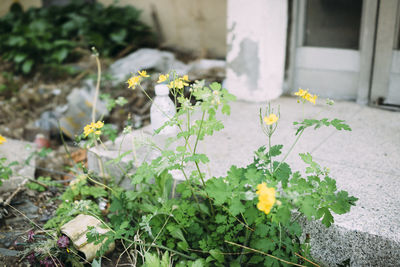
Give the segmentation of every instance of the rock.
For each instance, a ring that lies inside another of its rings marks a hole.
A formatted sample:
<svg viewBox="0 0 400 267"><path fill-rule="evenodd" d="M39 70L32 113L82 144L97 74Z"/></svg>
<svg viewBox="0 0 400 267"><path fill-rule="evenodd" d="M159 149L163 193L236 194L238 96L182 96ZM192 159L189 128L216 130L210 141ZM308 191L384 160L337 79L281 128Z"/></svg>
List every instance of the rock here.
<svg viewBox="0 0 400 267"><path fill-rule="evenodd" d="M27 178L33 178L35 170L35 159L33 158L29 161L29 165L25 164L25 162L32 154L34 152L35 146L33 143L22 141L10 139L8 138L6 142L0 145L0 158L7 157L6 165L14 161L18 161L18 165L12 166L13 175L7 180L3 180L3 183L0 187L0 192L6 192L13 191Z"/></svg>
<svg viewBox="0 0 400 267"><path fill-rule="evenodd" d="M209 79L222 81L225 77L225 71L226 63L224 60L204 59L200 59L189 64L189 79L194 80Z"/></svg>
<svg viewBox="0 0 400 267"><path fill-rule="evenodd" d="M98 244L90 243L87 242L86 234L89 226L95 227L95 228L100 235L108 232L109 230L102 228L102 222L93 216L81 214L75 218L62 226L60 231L64 234L69 237L73 244L75 248L84 254L87 261L91 261L95 258L97 250L101 247L102 243ZM109 246L107 253L112 252L115 248L115 244L113 241Z"/></svg>
<svg viewBox="0 0 400 267"><path fill-rule="evenodd" d="M13 250L2 248L0 248L0 255L8 257L15 257L19 255L20 253L20 252Z"/></svg>
<svg viewBox="0 0 400 267"><path fill-rule="evenodd" d="M157 49L144 48L136 51L123 58L116 61L110 67L110 72L116 80L118 82L123 82L132 73L137 73L138 70L151 69L155 69L155 70L163 73L167 73L172 70L176 71L178 75L184 75L189 71L189 67L181 61L175 59L174 54L170 52L157 50Z"/></svg>
<svg viewBox="0 0 400 267"><path fill-rule="evenodd" d="M93 90L89 91L83 88L74 88L67 98L68 104L67 109L60 119L60 127L63 133L67 135L68 137L73 138L77 135L81 134L85 125L89 124L92 120L91 116L92 112L93 102L95 91ZM96 108L96 119L108 115L108 111L104 102L100 101L100 99L97 99Z"/></svg>

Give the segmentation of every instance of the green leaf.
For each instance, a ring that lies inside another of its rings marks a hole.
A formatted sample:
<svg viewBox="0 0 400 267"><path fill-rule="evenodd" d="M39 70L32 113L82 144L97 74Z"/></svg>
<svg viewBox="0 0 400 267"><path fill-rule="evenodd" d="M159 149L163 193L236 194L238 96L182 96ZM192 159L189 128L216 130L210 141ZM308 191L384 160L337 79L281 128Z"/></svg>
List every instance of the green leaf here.
<svg viewBox="0 0 400 267"><path fill-rule="evenodd" d="M251 181L253 183L257 183L257 184L264 179L264 175L261 171L254 167L249 167L246 171L244 175L248 181Z"/></svg>
<svg viewBox="0 0 400 267"><path fill-rule="evenodd" d="M351 131L351 129L348 125L344 123L344 120L335 119L331 121L332 126L333 126L338 130L342 130L342 129L347 131Z"/></svg>
<svg viewBox="0 0 400 267"><path fill-rule="evenodd" d="M119 228L121 229L125 229L130 225L129 221L123 221L123 222L120 226Z"/></svg>
<svg viewBox="0 0 400 267"><path fill-rule="evenodd" d="M198 259L192 263L191 267L202 267L206 266L204 264L204 259Z"/></svg>
<svg viewBox="0 0 400 267"><path fill-rule="evenodd" d="M276 245L276 243L275 243L271 240L265 239L267 238L261 238L263 239L258 239L254 241L254 245L256 249L266 252L271 251L273 251Z"/></svg>
<svg viewBox="0 0 400 267"><path fill-rule="evenodd" d="M101 257L97 259L94 259L91 265L93 267L101 267Z"/></svg>
<svg viewBox="0 0 400 267"><path fill-rule="evenodd" d="M264 260L264 257L257 255L253 256L252 256L248 263L251 264L257 264Z"/></svg>
<svg viewBox="0 0 400 267"><path fill-rule="evenodd" d="M30 59L26 61L25 61L22 66L22 71L26 74L30 72L34 63L34 61Z"/></svg>
<svg viewBox="0 0 400 267"><path fill-rule="evenodd" d="M232 195L229 185L225 183L223 179L214 178L210 179L206 182L206 190L210 197L214 198L215 202L216 205L220 205L226 202L228 198Z"/></svg>
<svg viewBox="0 0 400 267"><path fill-rule="evenodd" d="M70 49L65 48L61 48L57 50L52 53L52 57L59 63L63 62L66 58L68 56L69 50Z"/></svg>
<svg viewBox="0 0 400 267"><path fill-rule="evenodd" d="M160 261L157 255L155 255L151 253L147 252L145 255L145 262L143 266L148 267L161 267L160 265Z"/></svg>
<svg viewBox="0 0 400 267"><path fill-rule="evenodd" d="M282 205L281 207L280 205L276 212L276 216L278 221L284 224L286 224L290 222L291 217L291 213L288 207Z"/></svg>
<svg viewBox="0 0 400 267"><path fill-rule="evenodd" d="M230 112L231 110L229 105L225 104L225 106L224 104L221 110L222 113L228 115L230 115Z"/></svg>
<svg viewBox="0 0 400 267"><path fill-rule="evenodd" d="M216 90L218 91L222 88L221 84L217 82L214 82L209 85L209 86L212 90Z"/></svg>
<svg viewBox="0 0 400 267"><path fill-rule="evenodd" d="M25 54L16 54L18 55L14 56L14 62L16 63L20 63L25 60L25 58L28 56Z"/></svg>
<svg viewBox="0 0 400 267"><path fill-rule="evenodd" d="M317 215L316 214L316 210L314 207L314 199L310 196L305 196L303 200L301 201L300 206L300 210L307 218L311 220L313 216Z"/></svg>
<svg viewBox="0 0 400 267"><path fill-rule="evenodd" d="M229 210L233 216L237 216L238 214L243 212L245 211L245 207L242 203L240 199L237 197L235 198L233 198L229 207Z"/></svg>
<svg viewBox="0 0 400 267"><path fill-rule="evenodd" d="M185 162L194 162L198 163L200 162L204 164L208 163L209 161L208 157L204 154L196 154L185 158L184 161Z"/></svg>
<svg viewBox="0 0 400 267"><path fill-rule="evenodd" d="M182 230L175 225L169 225L168 224L167 229L173 237L182 241L186 243L187 243L187 242L183 234Z"/></svg>
<svg viewBox="0 0 400 267"><path fill-rule="evenodd" d="M266 237L268 235L269 229L268 225L264 224L258 224L256 227L254 232L257 236L262 237Z"/></svg>
<svg viewBox="0 0 400 267"><path fill-rule="evenodd" d="M220 250L216 249L213 249L209 251L209 252L213 258L217 260L218 262L223 263L224 263L224 256Z"/></svg>
<svg viewBox="0 0 400 267"><path fill-rule="evenodd" d="M120 29L119 31L111 33L110 36L111 40L112 40L119 44L124 44L124 41L127 35L127 30L125 29Z"/></svg>
<svg viewBox="0 0 400 267"><path fill-rule="evenodd" d="M271 157L275 157L281 154L282 153L281 151L283 147L283 145L275 145L273 146L272 146L269 152L269 153Z"/></svg>
<svg viewBox="0 0 400 267"><path fill-rule="evenodd" d="M324 207L325 208L320 208L318 211L317 217L321 218L323 215L322 223L327 227L329 227L334 221L334 219L331 213L328 208Z"/></svg>
<svg viewBox="0 0 400 267"><path fill-rule="evenodd" d="M278 181L281 181L282 183L283 188L286 188L288 183L289 178L292 173L290 166L286 163L283 162L281 165L280 163L275 161L273 164L274 173L274 177L276 177ZM279 169L277 169L277 168L279 164Z"/></svg>

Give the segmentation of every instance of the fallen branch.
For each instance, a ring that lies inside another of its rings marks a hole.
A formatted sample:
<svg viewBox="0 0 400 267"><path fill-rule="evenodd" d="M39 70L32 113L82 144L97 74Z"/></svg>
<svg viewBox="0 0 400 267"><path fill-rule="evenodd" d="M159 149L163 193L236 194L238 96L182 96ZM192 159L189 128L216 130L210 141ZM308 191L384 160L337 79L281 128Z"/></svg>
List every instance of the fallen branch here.
<svg viewBox="0 0 400 267"><path fill-rule="evenodd" d="M25 180L22 181L24 182L21 182L15 191L8 197L4 203L4 204L8 206L8 204L9 206L12 200L21 190L25 189L25 187L24 187L26 183L27 183L29 179L25 179Z"/></svg>

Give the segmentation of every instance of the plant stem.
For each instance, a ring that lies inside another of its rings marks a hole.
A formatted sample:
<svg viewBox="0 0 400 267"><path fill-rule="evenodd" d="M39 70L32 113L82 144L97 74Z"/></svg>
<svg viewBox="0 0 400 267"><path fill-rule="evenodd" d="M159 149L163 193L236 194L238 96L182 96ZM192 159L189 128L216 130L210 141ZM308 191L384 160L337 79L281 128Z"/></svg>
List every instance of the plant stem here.
<svg viewBox="0 0 400 267"><path fill-rule="evenodd" d="M254 249L249 247L244 246L240 244L235 243L230 241L225 240L226 243L233 245L238 246L245 249L270 257L282 262L283 262L287 264L294 265L294 266L307 267L304 265L302 265L295 263L284 260L272 255L259 250Z"/></svg>
<svg viewBox="0 0 400 267"><path fill-rule="evenodd" d="M272 176L273 170L272 158L271 153L271 141L272 133L268 134L268 142L269 152L268 152L270 164L270 172Z"/></svg>
<svg viewBox="0 0 400 267"><path fill-rule="evenodd" d="M294 147L297 143L303 133L305 129L302 129L300 133L298 135L295 141L292 145L289 150L284 157L280 162L275 170L275 171L278 170L281 165L287 158L289 154L290 154Z"/></svg>
<svg viewBox="0 0 400 267"><path fill-rule="evenodd" d="M204 119L205 115L205 111L203 111L201 120L198 133L197 132L197 137L195 143L195 145L193 151L193 156L195 153L197 148L198 140L199 142L199 137L202 126Z"/></svg>
<svg viewBox="0 0 400 267"><path fill-rule="evenodd" d="M174 253L188 259L194 260L196 259L192 257L177 251L169 248L162 245L150 244L143 243L134 241L128 238L122 237L121 238L121 239L134 244L147 247L151 247L160 248ZM103 225L105 225L111 232L115 234L116 232L107 224L100 218L95 214L89 211L87 212L91 214L91 215L101 221Z"/></svg>

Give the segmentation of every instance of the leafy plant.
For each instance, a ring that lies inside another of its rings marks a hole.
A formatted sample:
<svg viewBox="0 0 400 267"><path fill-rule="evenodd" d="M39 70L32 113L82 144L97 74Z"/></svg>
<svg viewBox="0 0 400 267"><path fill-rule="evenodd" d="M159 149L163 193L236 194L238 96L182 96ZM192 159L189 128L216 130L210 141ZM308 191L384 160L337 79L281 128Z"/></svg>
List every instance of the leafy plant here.
<svg viewBox="0 0 400 267"><path fill-rule="evenodd" d="M56 66L64 62L73 61L80 56L80 49L87 49L92 46L96 46L106 56L114 56L129 46L133 49L153 42L152 35L149 27L139 21L140 11L131 6L119 7L112 5L105 7L99 3L89 4L79 1L74 1L70 4L65 6L53 6L46 8L32 8L24 12L20 4L14 3L11 7L9 13L0 19L0 46L2 60L13 62L16 70L25 74L31 73L34 68L42 64L49 66Z"/></svg>
<svg viewBox="0 0 400 267"><path fill-rule="evenodd" d="M302 228L298 221L299 216L304 216L310 220L321 220L328 228L334 221L332 213L345 214L358 199L343 191L338 191L335 180L330 177L328 168L321 167L309 153L300 154L301 160L306 164L305 173L292 170L285 160L305 130L312 127L332 126L338 130L352 130L343 120L309 119L294 123L297 129L295 134L296 138L292 147L281 160L283 145L275 145L271 143L271 138L278 126L280 113L268 106L264 114L260 110L260 120L262 128L268 139L268 144L258 149L251 164L242 168L232 166L225 177L212 177L208 179L202 170L209 161L207 155L196 152L199 144L206 136L222 129L223 125L216 117L218 109L224 114L230 114L229 102L235 98L217 82L206 86L202 81L189 85L187 77L178 77L174 73L160 77L160 82L165 81L169 86L175 102L179 104L178 113L155 132L159 133L164 127L175 126L179 129L176 137L170 137L166 148L160 150L157 158L148 163L143 163L130 178L137 191L113 190L109 212L107 227L113 230L104 235L89 233L88 238L98 243L107 240L104 246L116 239L121 239L130 244L141 244L145 249L146 256L143 265L153 262L157 267L165 262L153 254L149 254L153 247L169 252L176 266L277 266L289 264L310 265L309 244L301 242ZM128 80L129 87L141 88L140 82L147 77L144 71ZM194 105L183 94L185 86L189 86L191 94L197 101ZM174 183L176 172L180 173L186 179L175 187ZM314 104L317 98L305 91L304 99ZM201 119L195 119L194 112L199 112ZM106 249L98 251L100 256ZM179 193L179 197L172 197Z"/></svg>
<svg viewBox="0 0 400 267"><path fill-rule="evenodd" d="M8 180L12 175L13 171L11 167L18 164L17 160L10 163L7 163L7 158L3 157L1 158L0 159L0 186L2 185L3 181L4 180Z"/></svg>
<svg viewBox="0 0 400 267"><path fill-rule="evenodd" d="M265 111L260 110L260 125L267 137L268 143L255 151L253 162L245 167L232 166L224 177L209 177L202 171L209 161L208 155L197 152L202 140L225 127L217 117L218 112L229 116L230 110L229 102L236 98L218 83L191 82L187 76L179 77L174 72L160 76L158 82L167 84L177 106L177 113L154 133L157 134L166 127L174 126L178 131L177 135L169 137L164 148L152 143L148 146L157 150L158 156L150 162L143 162L134 173L124 172L130 178L135 190L125 190L100 184L91 173L80 176L61 197L64 201L57 210L57 216L46 226L56 227L79 212L88 213L102 220L105 228L110 230L105 234L100 234L93 228L87 232L87 241L102 245L97 256L104 255L111 241L121 240L129 246L135 246L136 262L144 266L214 266L262 266L315 265L310 257L308 239L302 242L302 228L298 220L301 216L311 220L320 220L328 228L334 221L333 213L345 214L358 199L337 189L335 180L330 176L328 168L320 166L309 153L300 153L300 158L306 165L304 172L293 170L285 161L304 132L311 127L315 129L325 126L348 131L352 130L344 121L337 119L306 119L294 123L296 129L294 142L286 154L282 155L283 145L272 144L271 139L279 124L280 112L268 105ZM81 139L87 138L87 144L94 145L101 140L103 122L93 123L84 128ZM106 218L102 218L94 199L108 196L111 204ZM128 80L129 89L139 88L147 95L140 83L149 76L145 71L139 73ZM315 103L318 97L303 90L297 93L304 104L308 102ZM116 164L121 158L132 154L135 162L135 148L115 159ZM176 186L176 174L185 178ZM185 86L191 94L185 98ZM115 107L116 102L108 101Z"/></svg>

